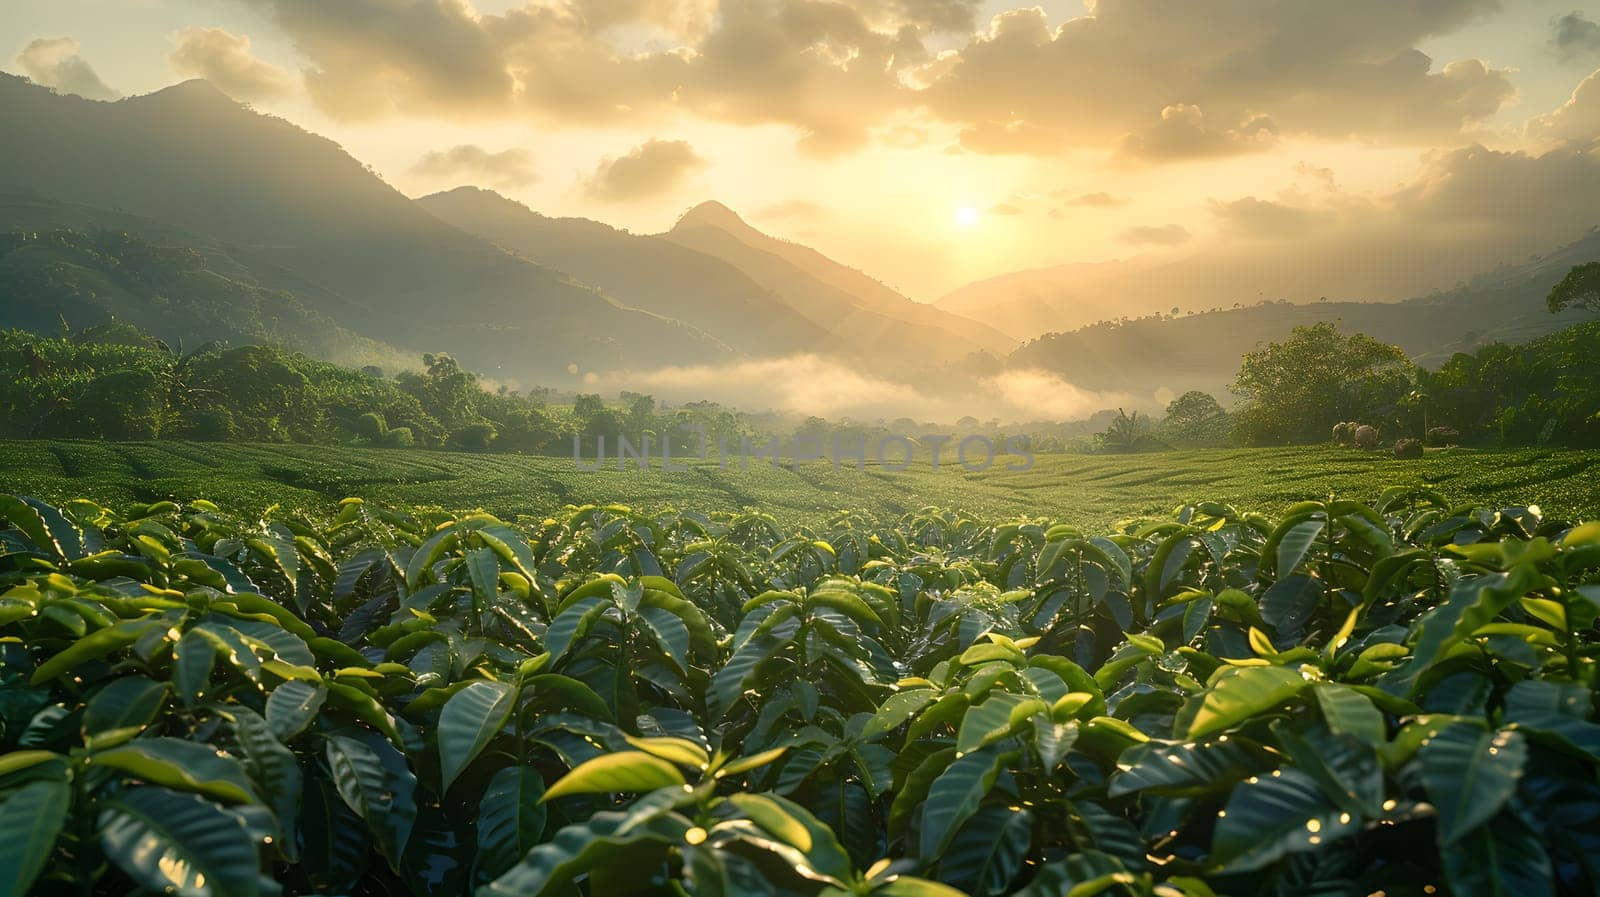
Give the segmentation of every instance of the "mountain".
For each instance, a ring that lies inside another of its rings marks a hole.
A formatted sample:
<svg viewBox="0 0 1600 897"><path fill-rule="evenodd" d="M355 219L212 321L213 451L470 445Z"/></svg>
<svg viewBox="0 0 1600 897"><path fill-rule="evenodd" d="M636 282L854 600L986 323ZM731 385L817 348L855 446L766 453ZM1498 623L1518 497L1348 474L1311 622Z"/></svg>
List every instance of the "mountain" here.
<svg viewBox="0 0 1600 897"><path fill-rule="evenodd" d="M446 223L492 241L539 264L565 272L628 305L680 320L706 331L727 344L751 355L779 355L816 350L825 343L827 333L727 262L657 237L636 235L588 219L547 217L491 190L463 187L418 198L417 203Z"/></svg>
<svg viewBox="0 0 1600 897"><path fill-rule="evenodd" d="M1050 371L1084 389L1125 392L1154 406L1157 390L1203 389L1225 400L1241 356L1263 342L1283 339L1296 326L1336 320L1344 332L1362 332L1403 348L1418 364L1437 366L1454 353L1495 341L1518 344L1593 316L1579 310L1550 315L1544 301L1550 289L1574 265L1600 260L1600 228L1574 243L1520 265L1503 265L1455 289L1399 302L1269 302L1248 307L1171 317L1147 317L1118 324L1100 324L1064 333L1047 334L1022 346L1005 361L1009 367Z"/></svg>
<svg viewBox="0 0 1600 897"><path fill-rule="evenodd" d="M1121 261L1078 263L1008 273L962 286L933 302L936 307L961 316L985 321L1018 341L1128 315L1131 311L1121 292L1122 283L1152 266L1147 259Z"/></svg>
<svg viewBox="0 0 1600 897"><path fill-rule="evenodd" d="M836 343L848 349L893 353L922 364L956 360L975 351L1002 354L1014 348L1017 341L985 324L909 299L867 275L835 261L810 248L766 235L747 224L732 210L718 202L705 202L687 212L664 237L669 241L725 261L777 295L806 318L827 329Z"/></svg>
<svg viewBox="0 0 1600 897"><path fill-rule="evenodd" d="M190 81L155 93L109 103L56 94L14 76L0 75L0 120L27 125L0 129L0 230L42 226L66 204L102 210L96 215L157 222L148 233L154 241L188 233L196 250L228 256L249 285L292 292L303 304L348 329L414 351L447 351L491 377L564 382L570 365L587 370L696 361L733 351L726 344L679 320L638 309L439 220L328 140L242 106L202 81Z"/></svg>
<svg viewBox="0 0 1600 897"><path fill-rule="evenodd" d="M196 345L218 340L237 345L273 343L351 365L376 364L390 371L414 362L397 349L345 329L329 318L304 306L292 293L264 290L211 268L212 259L194 249L156 246L120 231L59 229L0 235L0 317L0 327L50 333L65 325L75 330L116 322L132 325L172 345Z"/></svg>

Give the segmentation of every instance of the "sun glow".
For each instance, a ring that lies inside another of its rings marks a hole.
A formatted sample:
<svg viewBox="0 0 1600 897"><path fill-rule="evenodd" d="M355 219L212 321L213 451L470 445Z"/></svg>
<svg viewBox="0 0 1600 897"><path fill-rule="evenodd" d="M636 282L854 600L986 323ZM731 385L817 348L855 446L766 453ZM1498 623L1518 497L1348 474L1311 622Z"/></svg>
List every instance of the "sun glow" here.
<svg viewBox="0 0 1600 897"><path fill-rule="evenodd" d="M969 206L961 206L956 209L953 215L954 222L957 227L963 229L969 229L977 224L981 215L977 208Z"/></svg>

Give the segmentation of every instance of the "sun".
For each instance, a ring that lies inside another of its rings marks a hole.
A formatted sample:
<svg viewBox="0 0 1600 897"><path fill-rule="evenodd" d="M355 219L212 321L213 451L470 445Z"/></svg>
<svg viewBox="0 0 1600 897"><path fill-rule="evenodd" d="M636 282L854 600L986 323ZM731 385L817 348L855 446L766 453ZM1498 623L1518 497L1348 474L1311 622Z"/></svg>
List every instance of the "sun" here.
<svg viewBox="0 0 1600 897"><path fill-rule="evenodd" d="M954 222L957 227L963 229L969 229L977 224L981 215L977 208L969 206L961 206L956 209L953 215Z"/></svg>

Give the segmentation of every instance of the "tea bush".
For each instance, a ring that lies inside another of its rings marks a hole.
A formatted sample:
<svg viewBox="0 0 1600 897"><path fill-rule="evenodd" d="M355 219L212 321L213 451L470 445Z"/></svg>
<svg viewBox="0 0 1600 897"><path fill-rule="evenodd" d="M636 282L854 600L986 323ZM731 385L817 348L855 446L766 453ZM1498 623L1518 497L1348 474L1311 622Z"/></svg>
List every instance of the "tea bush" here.
<svg viewBox="0 0 1600 897"><path fill-rule="evenodd" d="M1328 893L1593 894L1600 886L1600 725L1594 721L1595 623L1600 610L1600 523L1571 527L1530 508L1462 508L1425 489L1393 488L1374 503L1304 501L1276 520L1211 502L1181 507L1168 518L1096 535L1040 519L991 524L931 508L886 524L847 514L816 528L786 528L764 514L639 513L622 506L585 506L530 520L386 508L349 498L326 519L276 511L247 519L205 501L108 507L0 496L0 894L592 894L1171 895Z"/></svg>

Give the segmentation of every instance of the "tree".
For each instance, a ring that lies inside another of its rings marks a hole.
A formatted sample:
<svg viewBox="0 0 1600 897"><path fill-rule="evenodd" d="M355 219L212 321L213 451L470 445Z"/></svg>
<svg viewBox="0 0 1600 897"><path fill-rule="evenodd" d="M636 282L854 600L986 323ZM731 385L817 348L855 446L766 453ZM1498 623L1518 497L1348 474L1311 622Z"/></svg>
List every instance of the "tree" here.
<svg viewBox="0 0 1600 897"><path fill-rule="evenodd" d="M1572 267L1564 278L1553 288L1547 297L1547 305L1550 313L1559 313L1571 305L1592 311L1600 311L1600 262L1590 262Z"/></svg>
<svg viewBox="0 0 1600 897"><path fill-rule="evenodd" d="M1141 416L1137 411L1130 415L1119 407L1117 415L1111 422L1106 430L1096 435L1096 439L1102 450L1112 453L1129 453L1156 450L1163 447L1161 443L1154 435L1149 416Z"/></svg>
<svg viewBox="0 0 1600 897"><path fill-rule="evenodd" d="M1168 404L1165 418L1159 427L1165 437L1174 442L1191 445L1220 445L1227 441L1231 428L1231 421L1217 400L1209 394L1198 390L1191 390L1178 397Z"/></svg>
<svg viewBox="0 0 1600 897"><path fill-rule="evenodd" d="M1296 327L1285 342L1271 343L1246 354L1231 390L1247 401L1236 417L1236 431L1250 444L1310 443L1323 440L1334 424L1344 420L1394 421L1399 400L1411 390L1414 369L1402 350L1360 333L1344 337L1332 322Z"/></svg>

